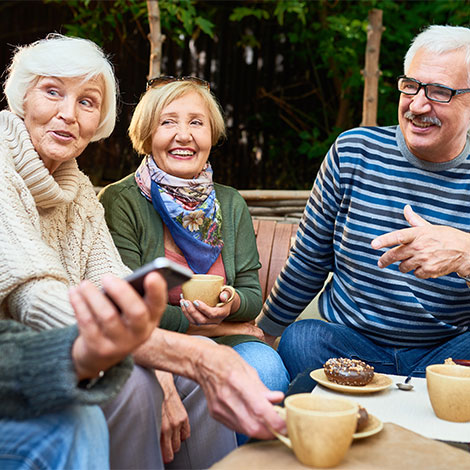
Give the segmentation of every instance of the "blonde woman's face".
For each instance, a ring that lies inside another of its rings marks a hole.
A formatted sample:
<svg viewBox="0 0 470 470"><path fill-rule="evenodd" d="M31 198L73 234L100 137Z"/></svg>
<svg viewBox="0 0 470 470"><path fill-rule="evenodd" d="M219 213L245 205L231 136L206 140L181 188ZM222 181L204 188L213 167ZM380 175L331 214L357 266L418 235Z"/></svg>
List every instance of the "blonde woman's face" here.
<svg viewBox="0 0 470 470"><path fill-rule="evenodd" d="M199 174L208 160L212 145L210 118L208 107L197 92L191 92L180 97L169 104L163 109L152 138L152 155L157 166L168 174L182 178L191 179Z"/></svg>
<svg viewBox="0 0 470 470"><path fill-rule="evenodd" d="M59 167L61 163L77 157L81 154L95 134L99 126L104 92L104 84L101 78L83 81L83 77L41 77L36 84L26 94L24 106L25 114L24 121L31 138L34 147L51 174Z"/></svg>

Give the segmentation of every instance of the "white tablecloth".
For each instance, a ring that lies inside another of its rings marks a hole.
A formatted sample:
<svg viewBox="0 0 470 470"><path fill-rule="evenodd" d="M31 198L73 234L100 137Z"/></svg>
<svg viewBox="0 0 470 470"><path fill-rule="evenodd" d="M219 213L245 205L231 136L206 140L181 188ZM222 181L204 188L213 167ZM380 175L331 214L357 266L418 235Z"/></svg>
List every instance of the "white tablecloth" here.
<svg viewBox="0 0 470 470"><path fill-rule="evenodd" d="M398 382L403 382L406 377L389 375L393 380L394 384L387 389L380 392L368 394L355 394L333 391L318 384L311 393L327 395L335 395L349 398L357 402L368 410L368 412L376 416L384 422L389 422L397 424L429 438L452 442L470 443L470 423L454 423L437 418L432 408L427 392L426 379L414 378L410 381L414 386L413 391L401 391L394 385Z"/></svg>

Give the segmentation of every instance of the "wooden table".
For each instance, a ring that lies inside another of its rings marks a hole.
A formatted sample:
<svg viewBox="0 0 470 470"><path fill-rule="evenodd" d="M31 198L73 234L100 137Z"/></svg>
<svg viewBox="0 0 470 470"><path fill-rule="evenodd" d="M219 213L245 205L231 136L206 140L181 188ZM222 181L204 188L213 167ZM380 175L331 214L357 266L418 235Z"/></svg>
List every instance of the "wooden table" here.
<svg viewBox="0 0 470 470"><path fill-rule="evenodd" d="M470 453L465 451L425 437L395 424L387 423L381 432L370 437L354 441L344 459L335 469L340 470L470 470ZM244 445L237 449L210 468L218 470L237 470L241 469L272 470L301 469L309 468L298 462L292 451L276 440Z"/></svg>

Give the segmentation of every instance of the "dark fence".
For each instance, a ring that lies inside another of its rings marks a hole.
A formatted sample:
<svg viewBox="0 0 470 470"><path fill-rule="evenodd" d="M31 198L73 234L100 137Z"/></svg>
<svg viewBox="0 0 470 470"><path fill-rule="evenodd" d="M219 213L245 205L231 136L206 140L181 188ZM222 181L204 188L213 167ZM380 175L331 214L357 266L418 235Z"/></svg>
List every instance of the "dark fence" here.
<svg viewBox="0 0 470 470"><path fill-rule="evenodd" d="M183 38L183 46L168 40L164 43L162 73L173 75L196 75L209 81L226 114L229 138L215 147L210 159L217 181L242 189L272 188L285 189L309 189L321 162L299 155L296 149L300 142L287 124L288 133L279 135L279 121L290 119L282 110L282 103L296 95L302 96L305 71L298 69L292 60L284 60L293 52L288 42L283 43L272 40L279 32L277 22L252 22L248 19L239 23L230 22L228 18L229 5L224 6L224 2L216 2L217 6L217 30L222 32L212 39L202 33L197 39ZM120 116L114 134L103 142L91 144L79 159L79 164L90 177L95 185L103 185L121 178L135 169L140 159L133 151L127 136L127 127L135 105L144 89L148 71L149 44L140 24L130 24L125 41L117 35L105 45L105 50L111 54L121 88ZM59 4L44 4L39 1L0 2L1 45L0 66L3 70L10 59L13 45L29 43L53 31L64 32L62 25L74 21L66 1ZM318 113L321 105L313 95L298 101L304 111ZM240 47L237 43L243 34L257 38L258 46Z"/></svg>

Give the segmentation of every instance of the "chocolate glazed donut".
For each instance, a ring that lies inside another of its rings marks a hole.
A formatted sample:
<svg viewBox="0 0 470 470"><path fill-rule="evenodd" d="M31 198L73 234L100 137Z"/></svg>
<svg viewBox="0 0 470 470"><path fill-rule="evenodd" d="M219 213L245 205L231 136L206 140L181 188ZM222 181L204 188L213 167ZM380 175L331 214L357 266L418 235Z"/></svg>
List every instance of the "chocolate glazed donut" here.
<svg viewBox="0 0 470 470"><path fill-rule="evenodd" d="M341 385L358 386L364 386L372 381L374 374L374 368L362 361L354 359L344 358L330 358L324 365L324 372L328 380Z"/></svg>

